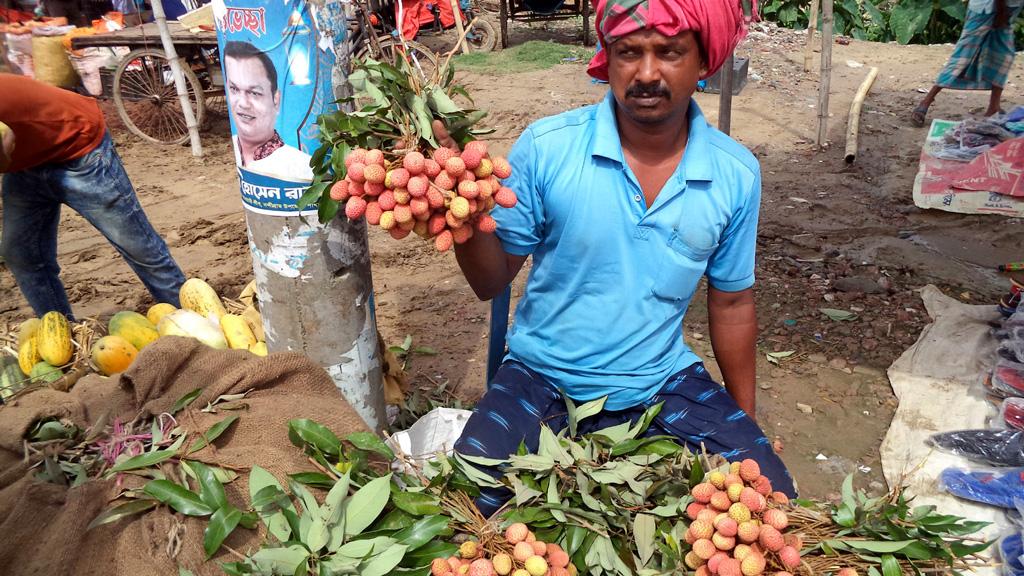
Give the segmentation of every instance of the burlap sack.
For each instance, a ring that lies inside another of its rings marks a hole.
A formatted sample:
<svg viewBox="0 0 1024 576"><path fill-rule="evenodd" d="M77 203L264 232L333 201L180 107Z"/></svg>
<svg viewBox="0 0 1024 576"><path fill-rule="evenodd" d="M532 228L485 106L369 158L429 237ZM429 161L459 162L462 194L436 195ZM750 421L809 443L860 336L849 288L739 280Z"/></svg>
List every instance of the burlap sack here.
<svg viewBox="0 0 1024 576"><path fill-rule="evenodd" d="M207 562L201 547L206 520L184 517L164 508L85 532L85 528L119 492L115 479L91 481L80 487L68 489L35 480L23 460L22 438L35 420L51 416L67 418L84 427L108 414L128 421L140 413L158 414L171 408L176 399L200 386L204 392L188 409L176 415L180 424L191 431L204 431L230 413L241 417L214 445L193 454L192 458L238 471L240 478L226 487L230 502L243 509L248 506L247 468L256 464L272 472L285 486L288 473L314 470L306 458L287 438L287 420L300 417L316 420L340 435L368 429L325 372L305 356L297 353L280 353L261 358L244 351L217 351L186 338L166 337L145 348L130 370L117 378L104 378L93 375L82 378L70 392L38 391L0 409L0 570L4 575L177 575L179 565L199 575L222 574L218 564L239 559L226 549ZM220 395L240 393L250 389L246 409L215 414L200 411ZM242 554L255 548L263 532L238 528L224 544Z"/></svg>

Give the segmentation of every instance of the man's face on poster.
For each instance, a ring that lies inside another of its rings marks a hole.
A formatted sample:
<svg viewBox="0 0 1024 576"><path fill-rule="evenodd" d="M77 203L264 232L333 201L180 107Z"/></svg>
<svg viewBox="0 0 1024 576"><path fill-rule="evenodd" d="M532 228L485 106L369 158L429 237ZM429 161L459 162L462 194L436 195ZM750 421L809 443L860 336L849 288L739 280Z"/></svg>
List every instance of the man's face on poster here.
<svg viewBox="0 0 1024 576"><path fill-rule="evenodd" d="M274 134L276 120L280 105L280 91L274 91L263 63L257 58L230 58L225 58L226 81L231 110L238 138L250 146L257 146L271 139Z"/></svg>

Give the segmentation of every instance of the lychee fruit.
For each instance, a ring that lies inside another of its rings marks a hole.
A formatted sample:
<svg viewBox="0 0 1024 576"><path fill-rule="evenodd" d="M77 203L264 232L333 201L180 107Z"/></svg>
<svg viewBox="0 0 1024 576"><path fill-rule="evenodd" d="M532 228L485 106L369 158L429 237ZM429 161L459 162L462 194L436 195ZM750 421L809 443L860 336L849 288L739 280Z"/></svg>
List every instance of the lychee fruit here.
<svg viewBox="0 0 1024 576"><path fill-rule="evenodd" d="M447 226L453 230L462 227L465 221L454 216L451 210L447 210L444 215ZM530 536L528 534L526 542L531 542L534 540L530 540Z"/></svg>
<svg viewBox="0 0 1024 576"><path fill-rule="evenodd" d="M714 576L706 564L698 567L695 571L693 576Z"/></svg>
<svg viewBox="0 0 1024 576"><path fill-rule="evenodd" d="M489 214L483 214L476 220L476 227L478 231L490 234L495 232L497 227L496 221Z"/></svg>
<svg viewBox="0 0 1024 576"><path fill-rule="evenodd" d="M413 215L418 220L426 220L426 218L420 218L420 216L424 216L429 217L430 209L429 202L424 198L412 198L409 204L409 207Z"/></svg>
<svg viewBox="0 0 1024 576"><path fill-rule="evenodd" d="M741 561L748 555L752 552L752 548L746 544L737 544L733 551L733 557L738 560Z"/></svg>
<svg viewBox="0 0 1024 576"><path fill-rule="evenodd" d="M790 572L782 571L776 571L773 576L793 576Z"/></svg>
<svg viewBox="0 0 1024 576"><path fill-rule="evenodd" d="M468 217L470 213L470 209L468 199L461 197L456 197L451 202L450 209L454 216L461 219Z"/></svg>
<svg viewBox="0 0 1024 576"><path fill-rule="evenodd" d="M339 180L332 185L329 194L331 199L340 202L347 200L349 196L349 192L348 189L349 185L347 180Z"/></svg>
<svg viewBox="0 0 1024 576"><path fill-rule="evenodd" d="M462 175L466 170L466 165L462 158L457 156L448 159L444 164L445 171L453 177L456 178Z"/></svg>
<svg viewBox="0 0 1024 576"><path fill-rule="evenodd" d="M684 562L686 566L692 569L695 569L703 564L704 560L698 556L695 552L691 550L684 557Z"/></svg>
<svg viewBox="0 0 1024 576"><path fill-rule="evenodd" d="M384 159L384 155L382 151L378 149L371 149L367 151L365 157L365 161L367 165L383 165Z"/></svg>
<svg viewBox="0 0 1024 576"><path fill-rule="evenodd" d="M519 568L521 569L517 569L512 572L512 576L530 576L529 572L528 572L524 569Z"/></svg>
<svg viewBox="0 0 1024 576"><path fill-rule="evenodd" d="M735 537L731 537L725 536L717 532L712 537L712 541L716 547L720 550L726 551L731 550L735 547L736 541Z"/></svg>
<svg viewBox="0 0 1024 576"><path fill-rule="evenodd" d="M764 497L758 493L752 488L746 486L741 492L739 501L745 505L752 512L759 512L765 504Z"/></svg>
<svg viewBox="0 0 1024 576"><path fill-rule="evenodd" d="M730 557L727 553L723 551L719 551L707 561L707 566L712 574L717 574L721 561L725 559Z"/></svg>
<svg viewBox="0 0 1024 576"><path fill-rule="evenodd" d="M727 511L733 503L726 491L718 491L712 495L710 502L711 506L717 510L723 511Z"/></svg>
<svg viewBox="0 0 1024 576"><path fill-rule="evenodd" d="M435 236L435 247L437 251L444 252L452 248L454 240L450 231L444 230Z"/></svg>
<svg viewBox="0 0 1024 576"><path fill-rule="evenodd" d="M476 178L472 171L467 170L456 178L457 182L469 181L474 182L476 181Z"/></svg>
<svg viewBox="0 0 1024 576"><path fill-rule="evenodd" d="M433 179L442 171L441 166L437 161L431 158L425 159L424 165L423 174L427 176L428 178Z"/></svg>
<svg viewBox="0 0 1024 576"><path fill-rule="evenodd" d="M426 221L418 220L415 224L413 229L413 233L414 233L422 238L426 239L430 238Z"/></svg>
<svg viewBox="0 0 1024 576"><path fill-rule="evenodd" d="M362 148L357 148L350 151L348 155L345 157L344 161L346 168L350 168L353 163L357 162L361 163L365 165L366 161L366 150Z"/></svg>
<svg viewBox="0 0 1024 576"><path fill-rule="evenodd" d="M738 528L738 523L733 519L727 516L725 516L716 522L715 525L716 530L724 536L732 537L736 535Z"/></svg>
<svg viewBox="0 0 1024 576"><path fill-rule="evenodd" d="M383 193L387 188L381 183L367 182L363 184L366 196L378 196Z"/></svg>
<svg viewBox="0 0 1024 576"><path fill-rule="evenodd" d="M393 211L383 211L380 217L379 224L380 228L385 230L389 230L395 227L397 223L395 219Z"/></svg>
<svg viewBox="0 0 1024 576"><path fill-rule="evenodd" d="M707 481L711 484L716 488L721 490L725 488L725 474L718 470L710 472L707 476Z"/></svg>
<svg viewBox="0 0 1024 576"><path fill-rule="evenodd" d="M771 481L767 477L762 475L758 477L758 479L753 482L753 486L757 492L766 497L770 496L772 492L772 488Z"/></svg>
<svg viewBox="0 0 1024 576"><path fill-rule="evenodd" d="M477 556L478 550L478 545L476 541L468 540L460 545L459 554L463 559L473 559Z"/></svg>
<svg viewBox="0 0 1024 576"><path fill-rule="evenodd" d="M377 202L381 205L382 210L386 211L393 210L397 203L394 196L394 192L390 190L387 190L380 195L377 199Z"/></svg>
<svg viewBox="0 0 1024 576"><path fill-rule="evenodd" d="M737 537L741 542L748 544L755 542L758 540L760 532L760 527L752 521L748 521L738 524Z"/></svg>
<svg viewBox="0 0 1024 576"><path fill-rule="evenodd" d="M523 541L519 541L514 547L513 552L513 557L520 562L524 562L528 558L535 555L533 547L531 543ZM451 235L449 231L446 231L437 237L440 238L446 233L450 239Z"/></svg>
<svg viewBox="0 0 1024 576"><path fill-rule="evenodd" d="M835 576L858 576L857 570L853 568L848 567L840 569Z"/></svg>
<svg viewBox="0 0 1024 576"><path fill-rule="evenodd" d="M475 182L477 187L478 193L481 198L490 198L493 194L493 190L490 183L485 180L479 180Z"/></svg>
<svg viewBox="0 0 1024 576"><path fill-rule="evenodd" d="M432 210L435 209L443 208L445 200L442 192L436 189L432 188L426 191L426 198Z"/></svg>
<svg viewBox="0 0 1024 576"><path fill-rule="evenodd" d="M795 568L800 565L801 560L799 552L791 546L783 546L778 553L781 563L788 568Z"/></svg>
<svg viewBox="0 0 1024 576"><path fill-rule="evenodd" d="M412 197L421 197L428 193L429 185L429 181L425 176L419 175L410 178L406 187Z"/></svg>
<svg viewBox="0 0 1024 576"><path fill-rule="evenodd" d="M484 156L479 151L474 148L466 148L461 153L460 157L463 162L464 168L470 170L475 170L480 164Z"/></svg>
<svg viewBox="0 0 1024 576"><path fill-rule="evenodd" d="M463 244L473 236L474 230L472 226L461 226L452 230L453 241L457 244ZM537 555L541 555L540 550ZM537 544L537 542L533 542L532 544Z"/></svg>
<svg viewBox="0 0 1024 576"><path fill-rule="evenodd" d="M548 571L547 576L569 576L569 572L567 568L550 566Z"/></svg>
<svg viewBox="0 0 1024 576"><path fill-rule="evenodd" d="M784 542L786 546L790 546L798 551L803 548L803 544L802 539L798 534L784 534Z"/></svg>
<svg viewBox="0 0 1024 576"><path fill-rule="evenodd" d="M708 560L719 550L710 539L698 539L693 543L692 548L695 554L703 560Z"/></svg>
<svg viewBox="0 0 1024 576"><path fill-rule="evenodd" d="M784 492L776 491L771 494L771 500L777 504L784 505L789 504L789 498Z"/></svg>
<svg viewBox="0 0 1024 576"><path fill-rule="evenodd" d="M431 572L432 576L445 576L451 573L452 569L446 558L434 558L431 563Z"/></svg>
<svg viewBox="0 0 1024 576"><path fill-rule="evenodd" d="M535 555L528 558L524 563L524 567L531 576L544 576L548 571L548 565L546 561L542 556Z"/></svg>
<svg viewBox="0 0 1024 576"><path fill-rule="evenodd" d="M417 175L423 173L425 159L422 153L414 151L406 154L403 160L403 167L407 170L410 175Z"/></svg>
<svg viewBox="0 0 1024 576"><path fill-rule="evenodd" d="M456 183L455 179L447 172L440 172L434 179L434 185L443 190L453 190Z"/></svg>
<svg viewBox="0 0 1024 576"><path fill-rule="evenodd" d="M748 458L743 460L740 464L739 475L742 479L748 482L754 482L761 474L760 467L756 461Z"/></svg>
<svg viewBox="0 0 1024 576"><path fill-rule="evenodd" d="M365 182L381 184L385 181L386 173L384 167L378 164L369 164L364 168L364 172L363 174Z"/></svg>
<svg viewBox="0 0 1024 576"><path fill-rule="evenodd" d="M401 223L405 223L409 222L413 220L411 209L408 205L399 204L395 206L394 210L393 210L396 222Z"/></svg>
<svg viewBox="0 0 1024 576"><path fill-rule="evenodd" d="M570 561L569 555L559 545L550 543L547 546L547 556L550 567L563 568L567 567Z"/></svg>
<svg viewBox="0 0 1024 576"><path fill-rule="evenodd" d="M693 533L688 529L684 534L684 541L688 544L692 545L697 539Z"/></svg>
<svg viewBox="0 0 1024 576"><path fill-rule="evenodd" d="M444 166L448 159L456 156L457 152L450 148L443 147L435 150L432 155L433 160L440 166Z"/></svg>
<svg viewBox="0 0 1024 576"><path fill-rule="evenodd" d="M698 484L690 491L695 501L705 504L709 503L711 501L711 497L716 493L715 487L708 482Z"/></svg>
<svg viewBox="0 0 1024 576"><path fill-rule="evenodd" d="M734 558L726 558L721 561L718 567L718 576L742 576L740 561Z"/></svg>
<svg viewBox="0 0 1024 576"><path fill-rule="evenodd" d="M693 502L688 505L686 509L686 513L687 517L691 520L696 520L699 513L707 507L701 503Z"/></svg>
<svg viewBox="0 0 1024 576"><path fill-rule="evenodd" d="M365 211L366 222L371 225L378 225L383 211L378 202L376 201L372 201L367 203Z"/></svg>
<svg viewBox="0 0 1024 576"><path fill-rule="evenodd" d="M710 508L706 508L697 515L697 520L703 521L713 525L714 519L717 517L718 513L714 510Z"/></svg>
<svg viewBox="0 0 1024 576"><path fill-rule="evenodd" d="M476 199L479 195L479 189L475 182L467 181L463 181L458 184L458 192L460 196L469 199Z"/></svg>
<svg viewBox="0 0 1024 576"><path fill-rule="evenodd" d="M781 510L777 509L770 509L765 511L762 520L769 525L780 531L784 530L788 527L789 523L787 514Z"/></svg>
<svg viewBox="0 0 1024 576"><path fill-rule="evenodd" d="M365 190L362 183L355 182L351 180L347 180L349 181L348 190L349 196L361 196L365 195Z"/></svg>
<svg viewBox="0 0 1024 576"><path fill-rule="evenodd" d="M469 142L465 145L464 150L471 150L477 153L482 157L485 157L487 154L487 142L480 140L474 140Z"/></svg>
<svg viewBox="0 0 1024 576"><path fill-rule="evenodd" d="M742 484L732 484L728 486L726 491L731 502L739 502L741 498L743 491L748 489L752 491L752 489L747 487Z"/></svg>
<svg viewBox="0 0 1024 576"><path fill-rule="evenodd" d="M532 544L534 550L534 554L540 556L545 556L547 552L547 544L542 541L536 540L530 544ZM456 239L456 243L459 243L457 237ZM452 235L455 235L454 230Z"/></svg>
<svg viewBox="0 0 1024 576"><path fill-rule="evenodd" d="M714 528L710 523L700 520L696 520L691 523L688 530L691 531L697 539L710 539L714 532Z"/></svg>
<svg viewBox="0 0 1024 576"><path fill-rule="evenodd" d="M390 182L392 188L406 188L411 179L411 174L406 168L398 168L390 171Z"/></svg>
<svg viewBox="0 0 1024 576"><path fill-rule="evenodd" d="M751 516L749 508L741 503L733 503L728 510L730 518L735 519L739 524L750 520Z"/></svg>
<svg viewBox="0 0 1024 576"><path fill-rule="evenodd" d="M485 558L481 558L473 561L470 565L468 576L493 576L494 572L495 572L491 561Z"/></svg>
<svg viewBox="0 0 1024 576"><path fill-rule="evenodd" d="M769 551L778 552L784 545L784 541L781 533L776 529L770 525L765 524L760 527L758 541L763 548Z"/></svg>
<svg viewBox="0 0 1024 576"><path fill-rule="evenodd" d="M499 205L505 208L511 208L515 206L517 202L517 198L515 193L512 189L502 186L493 196L495 202Z"/></svg>
<svg viewBox="0 0 1024 576"><path fill-rule="evenodd" d="M475 168L473 173L476 177L481 179L488 178L493 172L493 164L489 158L484 157L481 160L479 165Z"/></svg>
<svg viewBox="0 0 1024 576"><path fill-rule="evenodd" d="M432 214L428 221L428 231L431 236L435 236L441 233L445 228L447 224L444 215L438 214Z"/></svg>
<svg viewBox="0 0 1024 576"><path fill-rule="evenodd" d="M397 225L394 227L387 231L391 237L396 240L402 240L410 234L412 228L410 227L408 228L403 225Z"/></svg>
<svg viewBox="0 0 1024 576"><path fill-rule="evenodd" d="M503 553L498 553L491 560L494 571L500 576L507 576L512 572L513 566L513 561L510 555Z"/></svg>
<svg viewBox="0 0 1024 576"><path fill-rule="evenodd" d="M347 176L348 178L355 182L361 183L365 182L364 172L366 167L366 165L361 162L354 162L348 167Z"/></svg>
<svg viewBox="0 0 1024 576"><path fill-rule="evenodd" d="M512 170L510 165L506 159L501 157L492 158L493 173L497 178L502 179L508 178L511 174Z"/></svg>
<svg viewBox="0 0 1024 576"><path fill-rule="evenodd" d="M766 566L766 559L762 554L753 552L741 561L741 571L744 576L758 576L763 573Z"/></svg>
<svg viewBox="0 0 1024 576"><path fill-rule="evenodd" d="M350 197L347 202L345 208L345 215L351 220L355 220L363 216L367 207L367 203L362 197Z"/></svg>

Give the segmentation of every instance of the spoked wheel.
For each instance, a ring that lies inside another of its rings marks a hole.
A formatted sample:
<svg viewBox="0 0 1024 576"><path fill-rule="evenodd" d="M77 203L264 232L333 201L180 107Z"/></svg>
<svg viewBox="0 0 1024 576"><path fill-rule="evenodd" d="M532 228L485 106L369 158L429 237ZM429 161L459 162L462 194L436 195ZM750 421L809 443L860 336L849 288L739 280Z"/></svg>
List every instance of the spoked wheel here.
<svg viewBox="0 0 1024 576"><path fill-rule="evenodd" d="M394 62L404 53L407 57L412 67L418 74L420 80L425 81L433 77L439 65L437 54L433 51L420 43L407 40L403 42L393 38L384 38L379 40L380 53L376 54L372 53L370 44L365 44L356 55L360 59L371 56L375 59L386 62Z"/></svg>
<svg viewBox="0 0 1024 576"><path fill-rule="evenodd" d="M150 142L170 145L181 144L189 139L188 128L171 73L170 61L162 50L146 48L133 51L121 60L115 73L113 88L114 103L122 120L131 132ZM191 107L196 117L197 124L201 125L205 112L205 100L203 88L193 71L182 61L182 70Z"/></svg>
<svg viewBox="0 0 1024 576"><path fill-rule="evenodd" d="M493 51L497 45L497 34L494 27L488 20L478 16L473 24L471 32L467 34L466 41L471 52L486 52Z"/></svg>

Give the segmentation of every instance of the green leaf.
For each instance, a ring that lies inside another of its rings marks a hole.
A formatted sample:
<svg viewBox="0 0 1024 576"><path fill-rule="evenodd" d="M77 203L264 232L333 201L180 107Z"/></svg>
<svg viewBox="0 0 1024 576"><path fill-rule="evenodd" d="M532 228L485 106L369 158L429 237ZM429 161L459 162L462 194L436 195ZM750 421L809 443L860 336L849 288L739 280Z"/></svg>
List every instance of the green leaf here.
<svg viewBox="0 0 1024 576"><path fill-rule="evenodd" d="M408 551L413 551L423 546L432 540L448 528L449 522L449 518L440 514L424 517L417 521L411 526L400 531L394 534L393 537L397 542L406 546Z"/></svg>
<svg viewBox="0 0 1024 576"><path fill-rule="evenodd" d="M431 108L442 114L450 114L462 112L462 108L453 102L443 91L440 87L434 86L431 90L428 96L428 102Z"/></svg>
<svg viewBox="0 0 1024 576"><path fill-rule="evenodd" d="M331 182L320 182L311 185L302 195L297 202L297 207L300 211L305 209L312 204L317 202L321 197L323 192L331 186Z"/></svg>
<svg viewBox="0 0 1024 576"><path fill-rule="evenodd" d="M401 544L395 544L383 550L381 553L375 555L368 561L360 565L359 576L384 576L390 573L401 561L406 551L407 547Z"/></svg>
<svg viewBox="0 0 1024 576"><path fill-rule="evenodd" d="M173 415L188 406L200 396L202 392L202 388L197 388L177 399L170 410L170 413Z"/></svg>
<svg viewBox="0 0 1024 576"><path fill-rule="evenodd" d="M176 444L166 449L140 454L126 459L114 465L109 471L114 473L143 468L150 467L177 456L180 445L180 440L184 438L183 435Z"/></svg>
<svg viewBox="0 0 1024 576"><path fill-rule="evenodd" d="M881 562L882 576L902 576L902 571L898 562L894 556L890 554L887 554L882 556Z"/></svg>
<svg viewBox="0 0 1024 576"><path fill-rule="evenodd" d="M566 467L573 464L573 458L561 444L558 438L547 425L542 425L539 437L538 455L542 455L550 457L561 466Z"/></svg>
<svg viewBox="0 0 1024 576"><path fill-rule="evenodd" d="M857 503L854 495L853 486L853 475L851 474L846 476L842 485L841 491L843 504L851 510L855 510L857 507Z"/></svg>
<svg viewBox="0 0 1024 576"><path fill-rule="evenodd" d="M456 545L446 542L435 540L414 551L410 550L401 563L401 565L408 567L419 567L425 565L429 565L432 560L437 557L447 557L452 555L459 549Z"/></svg>
<svg viewBox="0 0 1024 576"><path fill-rule="evenodd" d="M203 545L207 560L215 554L227 536L231 534L240 522L242 516L242 512L230 504L227 504L216 510L210 518L207 526L204 531L204 540Z"/></svg>
<svg viewBox="0 0 1024 576"><path fill-rule="evenodd" d="M40 442L66 438L72 438L77 429L75 426L66 426L60 422L55 420L51 420L41 423L30 435L30 441Z"/></svg>
<svg viewBox="0 0 1024 576"><path fill-rule="evenodd" d="M889 22L892 30L899 44L907 44L918 34L924 30L931 18L933 7L932 0L904 0L891 7Z"/></svg>
<svg viewBox="0 0 1024 576"><path fill-rule="evenodd" d="M212 469L208 466L199 462L193 461L188 464L196 471L200 488L200 497L204 503L208 505L211 509L218 510L223 508L228 505L227 499L223 486L216 477Z"/></svg>
<svg viewBox="0 0 1024 576"><path fill-rule="evenodd" d="M150 510L158 505L158 501L147 499L139 499L130 501L106 510L95 518L87 527L86 531L98 526L115 522L127 517Z"/></svg>
<svg viewBox="0 0 1024 576"><path fill-rule="evenodd" d="M529 454L525 456L511 456L509 460L511 467L518 469L540 472L549 472L554 466L554 460L549 456L544 456L537 454Z"/></svg>
<svg viewBox="0 0 1024 576"><path fill-rule="evenodd" d="M851 540L839 540L851 549L879 554L892 554L901 552L916 541L911 540L895 541L879 541L857 540L849 539Z"/></svg>
<svg viewBox="0 0 1024 576"><path fill-rule="evenodd" d="M607 395L576 407L572 400L565 398L566 402L568 414L568 427L570 437L577 437L578 424L584 420L601 412L607 399Z"/></svg>
<svg viewBox="0 0 1024 576"><path fill-rule="evenodd" d="M145 485L143 492L149 495L180 513L190 516L206 516L213 513L213 509L203 502L199 495L179 485L167 480L152 480Z"/></svg>
<svg viewBox="0 0 1024 576"><path fill-rule="evenodd" d="M834 321L851 321L857 318L856 314L852 312L844 310L828 308L820 308L819 310L830 319Z"/></svg>
<svg viewBox="0 0 1024 576"><path fill-rule="evenodd" d="M390 494L390 487L391 473L375 479L367 483L344 503L345 534L349 536L359 534L367 527L371 525L387 504Z"/></svg>
<svg viewBox="0 0 1024 576"><path fill-rule="evenodd" d="M325 189L322 193L319 203L318 210L318 220L324 224L334 219L340 209L340 203L334 200L329 197L329 190Z"/></svg>
<svg viewBox="0 0 1024 576"><path fill-rule="evenodd" d="M512 486L515 496L515 500L516 506L522 506L534 499L543 495L541 491L532 488L523 483L519 476L511 473L508 477Z"/></svg>
<svg viewBox="0 0 1024 576"><path fill-rule="evenodd" d="M204 448L214 441L226 431L240 417L237 415L232 415L214 424L200 437L192 444L188 450L187 454L192 454Z"/></svg>
<svg viewBox="0 0 1024 576"><path fill-rule="evenodd" d="M319 488L329 489L334 486L336 481L328 475L318 472L304 472L291 474L288 477L295 481L307 486Z"/></svg>
<svg viewBox="0 0 1024 576"><path fill-rule="evenodd" d="M458 454L459 458L468 462L487 467L492 467L501 466L506 464L510 461L507 459L499 459L468 455Z"/></svg>
<svg viewBox="0 0 1024 576"><path fill-rule="evenodd" d="M656 522L655 517L647 514L637 514L634 519L633 524L633 535L636 546L637 553L640 559L642 566L646 566L655 552L655 536Z"/></svg>
<svg viewBox="0 0 1024 576"><path fill-rule="evenodd" d="M639 448L636 452L637 455L646 455L651 454L661 456L669 456L681 452L685 449L673 439L664 437L660 437L652 442L646 443Z"/></svg>
<svg viewBox="0 0 1024 576"><path fill-rule="evenodd" d="M294 574L299 565L305 562L310 554L303 546L296 544L283 548L262 548L252 555L253 562L262 570L268 573L289 575Z"/></svg>
<svg viewBox="0 0 1024 576"><path fill-rule="evenodd" d="M250 500L255 502L257 494L268 488L275 488L279 494L284 494L284 489L273 475L261 467L254 465L250 471L249 478L249 486ZM280 510L269 513L265 513L257 509L261 520L267 528L268 532L281 542L287 541L292 534L286 518ZM294 513L294 507L289 499L285 498L286 507Z"/></svg>
<svg viewBox="0 0 1024 576"><path fill-rule="evenodd" d="M434 514L438 514L442 511L437 497L432 495L421 492L412 492L404 490L397 490L392 492L391 497L392 503L398 508L413 515L419 517Z"/></svg>
<svg viewBox="0 0 1024 576"><path fill-rule="evenodd" d="M373 526L375 531L392 531L405 529L415 523L417 518L400 509L396 508L390 511Z"/></svg>
<svg viewBox="0 0 1024 576"><path fill-rule="evenodd" d="M341 453L341 441L331 430L320 424L308 419L294 419L289 422L289 435L295 445L301 448L303 442L315 447L325 454L338 458Z"/></svg>
<svg viewBox="0 0 1024 576"><path fill-rule="evenodd" d="M356 432L346 436L345 439L358 449L378 453L389 461L394 460L395 456L394 452L386 445L380 437L373 433L369 432Z"/></svg>

